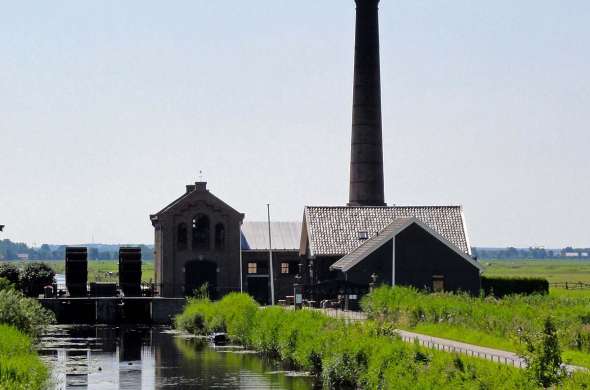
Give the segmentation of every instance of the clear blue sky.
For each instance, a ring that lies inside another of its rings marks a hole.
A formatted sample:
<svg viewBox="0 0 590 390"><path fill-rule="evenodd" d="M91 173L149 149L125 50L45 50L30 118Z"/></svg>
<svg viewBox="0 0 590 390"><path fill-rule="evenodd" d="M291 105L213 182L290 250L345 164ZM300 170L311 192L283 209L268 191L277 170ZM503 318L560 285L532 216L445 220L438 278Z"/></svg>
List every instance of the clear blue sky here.
<svg viewBox="0 0 590 390"><path fill-rule="evenodd" d="M0 12L0 220L8 227L0 237L35 243L126 242L153 242L153 231L148 216L177 197L202 169L212 191L254 221L264 219L267 201L276 220L300 220L304 205L343 205L347 202L353 54L354 4L353 0L79 1L5 1ZM472 245L569 245L590 246L590 176L589 172L590 120L590 2L585 0L407 1L381 0L382 75L386 194L388 204L464 204Z"/></svg>

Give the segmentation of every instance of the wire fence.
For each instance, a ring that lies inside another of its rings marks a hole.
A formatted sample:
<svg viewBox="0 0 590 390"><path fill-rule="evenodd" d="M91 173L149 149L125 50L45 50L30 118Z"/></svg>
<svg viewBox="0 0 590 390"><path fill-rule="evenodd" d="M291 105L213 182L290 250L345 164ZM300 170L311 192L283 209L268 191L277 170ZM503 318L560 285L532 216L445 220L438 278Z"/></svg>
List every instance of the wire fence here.
<svg viewBox="0 0 590 390"><path fill-rule="evenodd" d="M395 331L403 341L410 343L418 343L426 348L453 353L458 353L503 364L510 365L514 367L523 368L526 364L524 360L515 354L507 352L502 352L494 353L493 350L475 346L471 347L467 344L451 341L453 340L438 340L428 336L412 334L411 332L399 331ZM304 308L307 310L314 310L319 311L330 317L339 319L349 323L367 320L367 316L364 312L330 309Z"/></svg>
<svg viewBox="0 0 590 390"><path fill-rule="evenodd" d="M367 317L366 313L360 311L356 311L342 310L330 308L322 309L305 307L304 309L308 310L312 310L319 311L328 316L332 318L336 318L342 320L347 323L357 322L362 321L366 321Z"/></svg>
<svg viewBox="0 0 590 390"><path fill-rule="evenodd" d="M526 362L521 358L515 355L509 353L501 354L478 348L470 348L462 344L446 343L437 342L427 338L418 337L406 334L398 333L402 340L409 343L416 343L427 348L446 352L463 354L469 356L488 360L499 363L513 366L518 368L522 368L526 367Z"/></svg>
<svg viewBox="0 0 590 390"><path fill-rule="evenodd" d="M553 288L558 288L572 290L590 290L590 283L578 282L552 282L554 283L549 283L549 286Z"/></svg>

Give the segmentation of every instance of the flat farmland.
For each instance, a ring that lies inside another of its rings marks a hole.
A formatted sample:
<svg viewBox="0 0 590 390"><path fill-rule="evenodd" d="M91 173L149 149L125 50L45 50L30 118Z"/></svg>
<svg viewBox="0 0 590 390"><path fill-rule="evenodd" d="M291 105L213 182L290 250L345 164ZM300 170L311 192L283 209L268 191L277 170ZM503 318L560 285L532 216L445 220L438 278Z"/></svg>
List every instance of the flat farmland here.
<svg viewBox="0 0 590 390"><path fill-rule="evenodd" d="M590 283L590 260L480 260L485 269L484 276L510 277L539 277L547 279L551 283Z"/></svg>
<svg viewBox="0 0 590 390"><path fill-rule="evenodd" d="M118 282L118 260L88 260L88 282ZM142 282L149 282L154 280L154 265L153 261L142 261ZM45 261L35 261L38 262L42 262L48 265L58 274L65 274L65 262L62 260L47 260ZM22 267L26 263L22 262L14 262L17 266Z"/></svg>

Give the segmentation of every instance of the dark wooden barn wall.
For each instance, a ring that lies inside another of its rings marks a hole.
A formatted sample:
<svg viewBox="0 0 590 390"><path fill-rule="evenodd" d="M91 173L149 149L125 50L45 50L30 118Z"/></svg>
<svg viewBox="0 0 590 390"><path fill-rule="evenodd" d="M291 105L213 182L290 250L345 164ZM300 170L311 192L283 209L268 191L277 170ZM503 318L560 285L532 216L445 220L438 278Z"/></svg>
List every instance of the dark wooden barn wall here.
<svg viewBox="0 0 590 390"><path fill-rule="evenodd" d="M420 288L432 289L433 275L443 275L445 291L465 291L475 295L479 294L480 286L480 277L479 270L451 249L420 227L414 224L398 234L396 238L396 285L410 285Z"/></svg>
<svg viewBox="0 0 590 390"><path fill-rule="evenodd" d="M368 286L371 281L371 276L374 272L378 277L377 284L386 284L391 285L392 269L392 257L393 255L392 240L390 240L350 270L347 274L347 281L360 285L364 285Z"/></svg>
<svg viewBox="0 0 590 390"><path fill-rule="evenodd" d="M273 252L273 269L275 281L275 300L284 299L288 295L293 295L293 285L295 281L295 274L281 274L281 262L287 262L294 263L298 265L302 259L299 255L299 250L278 250ZM248 262L255 262L260 264L259 268L265 268L268 275L268 269L269 255L268 251L251 250L242 252L243 271L244 283L244 291L248 291L247 285L248 281ZM269 288L269 297L268 302L270 302L270 285Z"/></svg>

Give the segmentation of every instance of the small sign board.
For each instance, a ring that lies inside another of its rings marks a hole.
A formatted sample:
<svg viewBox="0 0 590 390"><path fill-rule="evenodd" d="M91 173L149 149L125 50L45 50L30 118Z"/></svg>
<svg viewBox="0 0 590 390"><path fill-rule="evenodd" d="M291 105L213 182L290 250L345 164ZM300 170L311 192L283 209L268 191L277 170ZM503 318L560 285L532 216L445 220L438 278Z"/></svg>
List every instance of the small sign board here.
<svg viewBox="0 0 590 390"><path fill-rule="evenodd" d="M296 294L295 297L295 303L298 304L302 304L302 299L303 301L302 294Z"/></svg>

